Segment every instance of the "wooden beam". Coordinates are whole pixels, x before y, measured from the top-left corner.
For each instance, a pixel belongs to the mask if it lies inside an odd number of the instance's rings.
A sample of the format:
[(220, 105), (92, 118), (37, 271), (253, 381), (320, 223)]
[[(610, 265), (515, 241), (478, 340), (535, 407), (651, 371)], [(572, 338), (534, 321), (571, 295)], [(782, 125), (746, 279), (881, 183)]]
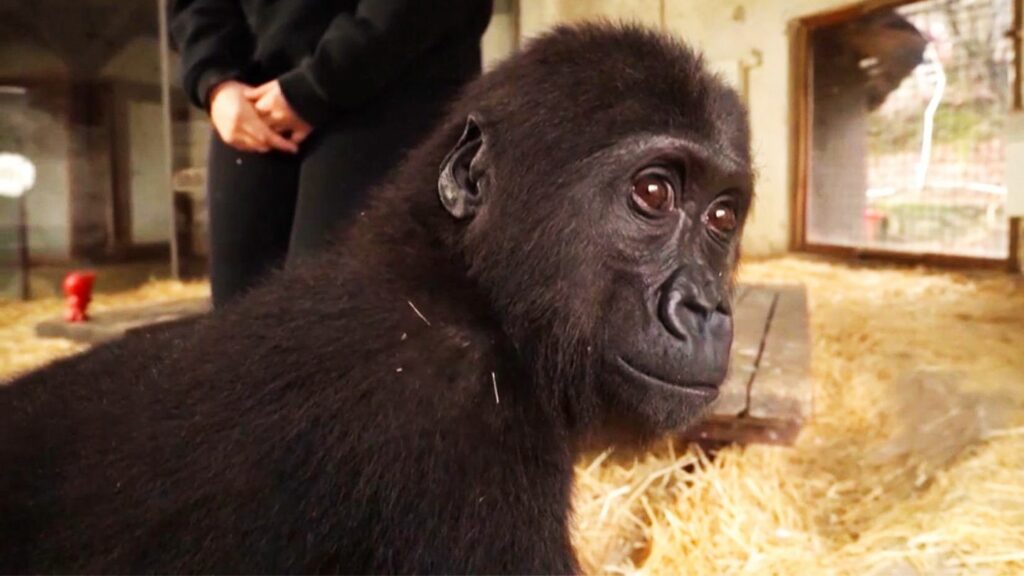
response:
[(27, 301), (31, 298), (31, 265), (29, 247), (28, 228), (27, 199), (24, 194), (17, 198), (17, 208), (18, 214), (17, 233), (18, 253), (20, 273), (21, 278), (19, 283), (21, 299)]
[(811, 418), (813, 406), (813, 387), (810, 377), (810, 340), (806, 291), (804, 287), (793, 285), (753, 285), (739, 288), (743, 295), (734, 306), (735, 337), (733, 344), (730, 373), (720, 395), (706, 419), (683, 435), (684, 439), (715, 443), (755, 443), (788, 444), (793, 442), (805, 422)]
[(798, 22), (790, 30), (790, 121), (791, 130), (789, 146), (791, 154), (790, 176), (791, 184), (790, 209), (790, 250), (802, 250), (806, 242), (806, 208), (808, 189), (808, 177), (810, 170), (810, 119), (811, 109), (810, 88), (811, 62), (809, 35), (808, 27)]
[(810, 361), (808, 315), (808, 308), (805, 288), (798, 286), (780, 286), (774, 288), (776, 296), (774, 311), (766, 327), (763, 350), (750, 386), (749, 416), (756, 419), (802, 423), (812, 412), (812, 387), (810, 381)]
[(766, 290), (751, 289), (744, 292), (743, 296), (734, 303), (734, 334), (729, 373), (718, 398), (711, 408), (713, 415), (723, 417), (733, 417), (744, 413), (748, 408), (749, 385), (755, 373), (768, 318), (775, 299), (774, 293)]
[(161, 72), (161, 96), (163, 120), (163, 136), (165, 152), (164, 159), (164, 180), (167, 204), (171, 214), (170, 223), (170, 273), (172, 278), (181, 279), (177, 226), (177, 212), (174, 202), (174, 191), (172, 186), (174, 166), (173, 120), (171, 94), (171, 72), (170, 37), (168, 15), (169, 11), (168, 0), (156, 0), (159, 23), (160, 58)]
[(814, 244), (807, 244), (804, 248), (805, 252), (847, 259), (870, 261), (880, 261), (912, 265), (923, 265), (947, 268), (960, 268), (1005, 270), (1009, 262), (1008, 258), (996, 258), (967, 256), (928, 252), (924, 253), (901, 252), (877, 249), (870, 249), (845, 246), (838, 246)]
[(1012, 273), (1020, 273), (1024, 272), (1024, 262), (1022, 262), (1022, 250), (1021, 241), (1024, 234), (1024, 218), (1017, 216), (1009, 218), (1009, 232), (1010, 236), (1009, 243), (1009, 252), (1008, 271)]

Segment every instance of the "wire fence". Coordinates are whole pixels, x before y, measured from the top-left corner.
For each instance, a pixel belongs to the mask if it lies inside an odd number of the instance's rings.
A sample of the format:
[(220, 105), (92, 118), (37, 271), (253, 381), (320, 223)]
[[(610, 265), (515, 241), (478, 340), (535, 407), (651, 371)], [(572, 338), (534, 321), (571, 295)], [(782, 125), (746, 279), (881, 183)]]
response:
[[(868, 23), (847, 23), (833, 30), (822, 30), (814, 49), (822, 54), (836, 56), (836, 41), (857, 60), (848, 70), (828, 71), (823, 66), (836, 64), (841, 58), (818, 63), (815, 70), (824, 77), (815, 79), (813, 173), (808, 229), (818, 243), (909, 252), (920, 252), (1005, 259), (1009, 248), (1009, 226), (1006, 211), (1006, 155), (1004, 138), (1010, 107), (1013, 46), (1006, 33), (1012, 26), (1012, 0), (928, 0), (905, 5)], [(838, 85), (864, 86), (863, 109), (841, 105), (835, 94)], [(917, 64), (908, 73), (898, 66), (912, 56)], [(888, 80), (893, 84), (879, 96), (878, 86)], [(846, 115), (845, 123), (824, 115)]]

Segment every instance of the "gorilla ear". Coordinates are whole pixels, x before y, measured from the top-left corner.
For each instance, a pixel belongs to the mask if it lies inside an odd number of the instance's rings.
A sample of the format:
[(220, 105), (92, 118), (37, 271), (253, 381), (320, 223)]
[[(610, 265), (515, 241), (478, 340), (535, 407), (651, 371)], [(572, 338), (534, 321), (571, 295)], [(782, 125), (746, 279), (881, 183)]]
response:
[(455, 147), (450, 151), (442, 163), (438, 186), (440, 200), (445, 209), (456, 219), (465, 219), (475, 214), (481, 202), (481, 191), (479, 185), (479, 179), (482, 166), (480, 162), (484, 152), (484, 140), (477, 115), (471, 114), (468, 118), (463, 133)]

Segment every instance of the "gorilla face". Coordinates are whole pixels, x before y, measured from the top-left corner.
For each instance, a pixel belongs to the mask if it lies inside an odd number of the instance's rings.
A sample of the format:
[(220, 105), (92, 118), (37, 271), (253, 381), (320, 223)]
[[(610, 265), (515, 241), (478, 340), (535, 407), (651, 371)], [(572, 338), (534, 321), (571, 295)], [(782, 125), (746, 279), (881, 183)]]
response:
[[(533, 64), (562, 71), (562, 75), (533, 78), (528, 57), (502, 71), (528, 88), (510, 94), (484, 84), (476, 108), (466, 110), (462, 136), (443, 163), (439, 185), (441, 204), (457, 221), (456, 250), (465, 261), (469, 278), (479, 284), (510, 341), (538, 376), (538, 391), (577, 421), (613, 420), (641, 433), (667, 432), (688, 424), (715, 399), (726, 374), (732, 335), (731, 287), (741, 233), (751, 202), (753, 183), (746, 112), (737, 95), (704, 69), (699, 58), (683, 46), (669, 41), (639, 42), (640, 35), (611, 48), (594, 39), (595, 61), (551, 53)], [(451, 138), (461, 128), (450, 124)]]
[[(716, 398), (727, 371), (732, 334), (731, 285), (742, 227), (751, 202), (752, 176), (747, 162), (716, 143), (702, 142), (684, 134), (640, 134), (629, 136), (550, 175), (547, 188), (527, 194), (503, 193), (496, 163), (489, 156), (486, 125), (471, 117), (461, 142), (447, 158), (439, 187), (443, 205), (457, 218), (471, 218), (466, 237), (475, 261), (469, 266), (479, 272), (518, 347), (539, 349), (535, 362), (562, 364), (540, 368), (573, 386), (588, 386), (598, 409), (643, 430), (655, 432), (680, 428), (693, 420)], [(577, 389), (573, 396), (588, 396)]]
[(609, 165), (620, 165), (600, 187), (608, 205), (603, 237), (604, 250), (613, 256), (604, 263), (612, 280), (605, 308), (600, 392), (619, 414), (634, 414), (644, 428), (656, 431), (678, 428), (690, 422), (715, 400), (727, 372), (732, 333), (731, 285), (741, 229), (749, 208), (752, 184), (748, 166), (725, 153), (711, 153), (709, 146), (681, 137), (661, 135), (635, 137), (613, 152)]

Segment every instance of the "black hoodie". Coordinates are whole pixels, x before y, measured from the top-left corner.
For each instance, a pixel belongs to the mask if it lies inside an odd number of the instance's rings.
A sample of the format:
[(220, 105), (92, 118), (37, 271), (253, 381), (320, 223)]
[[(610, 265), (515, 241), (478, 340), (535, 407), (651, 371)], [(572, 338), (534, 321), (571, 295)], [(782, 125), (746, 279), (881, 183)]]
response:
[(184, 87), (193, 103), (207, 109), (209, 92), (219, 83), (234, 78), (254, 85), (278, 78), (287, 101), (302, 118), (315, 125), (323, 124), (339, 113), (370, 103), (385, 90), (399, 88), (415, 92), (417, 88), (458, 86), (478, 74), (480, 65), (480, 39), (491, 17), (492, 0), (174, 0), (172, 10), (172, 35), (181, 54)]

